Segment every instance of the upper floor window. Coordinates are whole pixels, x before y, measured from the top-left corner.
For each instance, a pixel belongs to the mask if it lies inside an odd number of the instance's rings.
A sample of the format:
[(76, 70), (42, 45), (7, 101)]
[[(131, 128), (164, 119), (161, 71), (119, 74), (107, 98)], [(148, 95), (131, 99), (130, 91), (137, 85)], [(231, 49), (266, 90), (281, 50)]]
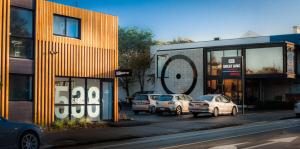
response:
[(53, 23), (54, 29), (54, 35), (64, 36), (74, 38), (80, 38), (80, 20), (78, 19), (57, 15), (54, 15), (54, 19)]
[(31, 10), (17, 7), (12, 7), (11, 10), (10, 32), (10, 56), (12, 57), (23, 58), (27, 58), (32, 59), (33, 57), (33, 47), (34, 49), (33, 42), (33, 13)]

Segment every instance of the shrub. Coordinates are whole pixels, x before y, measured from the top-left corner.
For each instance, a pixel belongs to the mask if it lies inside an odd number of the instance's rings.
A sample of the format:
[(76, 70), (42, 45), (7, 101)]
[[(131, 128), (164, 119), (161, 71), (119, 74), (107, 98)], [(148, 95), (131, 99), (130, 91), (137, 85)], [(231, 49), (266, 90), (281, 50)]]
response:
[(83, 127), (87, 127), (87, 126), (92, 124), (92, 122), (90, 118), (82, 118), (77, 121), (79, 126)]
[(57, 120), (51, 125), (55, 128), (60, 129), (64, 128), (66, 121), (64, 120)]
[(67, 127), (70, 128), (74, 128), (78, 125), (77, 124), (76, 120), (68, 120), (67, 123)]

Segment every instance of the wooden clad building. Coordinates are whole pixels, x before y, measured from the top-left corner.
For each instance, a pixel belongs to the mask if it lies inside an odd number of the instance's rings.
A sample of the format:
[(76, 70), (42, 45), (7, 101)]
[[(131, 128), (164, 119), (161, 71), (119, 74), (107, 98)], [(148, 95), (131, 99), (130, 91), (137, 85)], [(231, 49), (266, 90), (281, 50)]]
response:
[(2, 0), (0, 3), (1, 10), (0, 15), (1, 22), (0, 26), (1, 68), (1, 79), (2, 83), (1, 94), (1, 115), (9, 119), (17, 120), (30, 121), (42, 125), (47, 125), (58, 119), (70, 119), (89, 118), (93, 121), (111, 120), (118, 121), (118, 97), (117, 80), (114, 75), (114, 70), (118, 68), (118, 18), (114, 16), (67, 6), (43, 0)]

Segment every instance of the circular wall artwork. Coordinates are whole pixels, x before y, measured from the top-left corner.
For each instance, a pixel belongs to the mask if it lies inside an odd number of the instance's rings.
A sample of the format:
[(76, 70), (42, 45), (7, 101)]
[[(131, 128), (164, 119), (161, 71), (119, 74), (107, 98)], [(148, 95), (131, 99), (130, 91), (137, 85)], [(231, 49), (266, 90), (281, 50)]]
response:
[(197, 81), (197, 71), (196, 66), (192, 60), (188, 57), (184, 55), (174, 55), (167, 60), (163, 66), (161, 73), (161, 83), (164, 90), (169, 94), (181, 93), (189, 95), (194, 89), (196, 85)]

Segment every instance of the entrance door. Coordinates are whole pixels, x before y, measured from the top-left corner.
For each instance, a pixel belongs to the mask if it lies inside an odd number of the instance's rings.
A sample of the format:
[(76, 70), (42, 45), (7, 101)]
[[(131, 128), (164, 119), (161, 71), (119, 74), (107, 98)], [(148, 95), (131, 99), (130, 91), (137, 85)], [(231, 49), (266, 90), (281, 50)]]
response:
[(101, 81), (102, 90), (101, 94), (102, 92), (102, 108), (103, 110), (102, 115), (102, 119), (105, 120), (112, 120), (113, 118), (113, 103), (114, 105), (113, 100), (113, 81)]
[(225, 79), (223, 82), (223, 94), (229, 97), (233, 100), (234, 103), (238, 104), (242, 104), (242, 93), (241, 80), (237, 79)]
[(260, 84), (261, 83), (260, 80), (246, 80), (246, 86), (245, 91), (246, 89), (245, 93), (246, 92), (245, 96), (246, 100), (245, 99), (245, 104), (250, 105), (255, 105), (259, 102), (260, 98), (260, 96), (261, 88), (262, 88)]

